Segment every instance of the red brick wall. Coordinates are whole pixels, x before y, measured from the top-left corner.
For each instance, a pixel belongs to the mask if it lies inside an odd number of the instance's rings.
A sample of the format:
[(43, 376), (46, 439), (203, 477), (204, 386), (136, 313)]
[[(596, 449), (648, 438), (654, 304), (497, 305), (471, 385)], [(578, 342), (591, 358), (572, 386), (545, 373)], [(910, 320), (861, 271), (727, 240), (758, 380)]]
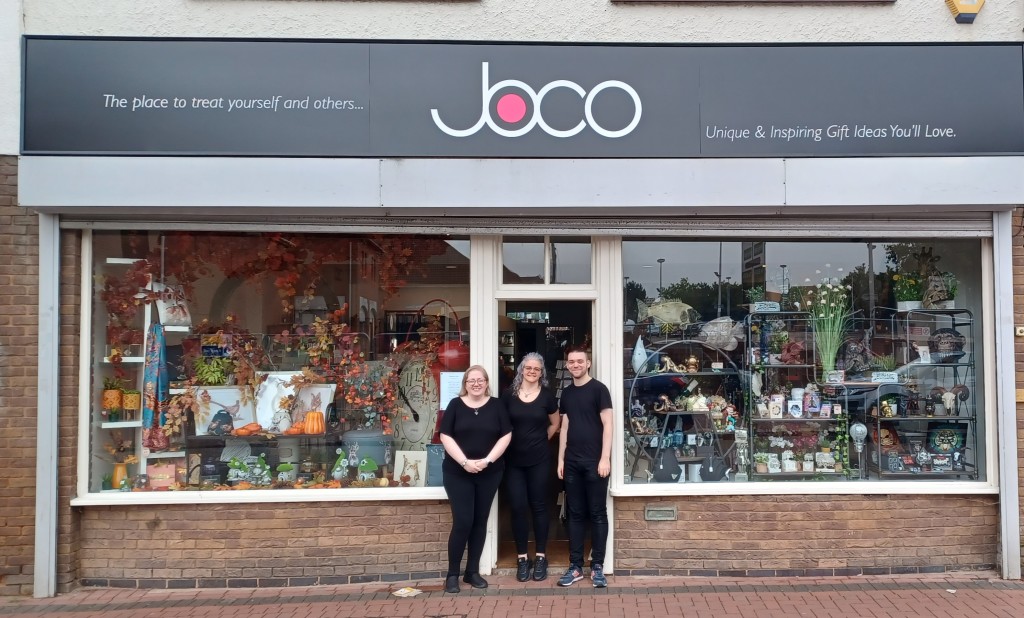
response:
[(406, 578), (412, 576), (439, 578), (446, 568), (446, 547), (450, 521), (450, 509), (444, 500), (412, 503), (367, 502), (228, 505), (153, 507), (91, 507), (84, 510), (81, 534), (81, 568), (84, 584), (142, 587), (243, 587), (348, 583)]
[[(1019, 208), (1014, 211), (1012, 222), (1013, 237), (1012, 241), (1013, 265), (1014, 307), (1014, 325), (1024, 325), (1024, 210)], [(1024, 450), (1024, 419), (1021, 414), (1024, 397), (1024, 338), (1015, 338), (1015, 361), (1016, 403), (1017, 417), (1016, 421), (1017, 433), (1018, 489), (1020, 495), (1024, 497), (1024, 458), (1020, 457)], [(1022, 509), (1021, 518), (1021, 538), (1024, 539), (1024, 507), (1018, 507)]]
[(79, 561), (81, 513), (70, 508), (70, 499), (76, 495), (78, 436), (78, 388), (81, 278), (81, 232), (73, 230), (61, 232), (60, 295), (60, 385), (59, 398), (60, 414), (58, 476), (58, 498), (56, 587), (58, 592), (65, 592), (75, 586), (80, 576)]
[[(997, 563), (998, 539), (998, 499), (994, 496), (831, 496), (747, 496), (689, 497), (666, 501), (647, 498), (620, 499), (616, 501), (616, 571), (656, 571), (661, 574), (683, 571), (740, 571), (751, 575), (763, 570), (780, 571), (768, 575), (843, 574), (845, 569), (868, 573), (932, 572), (960, 568), (994, 568)], [(649, 504), (676, 504), (679, 521), (644, 521), (644, 507)]]
[(0, 595), (31, 594), (34, 536), (36, 405), (36, 347), (38, 255), (37, 250), (37, 216), (16, 206), (17, 180), (17, 157), (0, 155), (0, 471), (0, 540)]

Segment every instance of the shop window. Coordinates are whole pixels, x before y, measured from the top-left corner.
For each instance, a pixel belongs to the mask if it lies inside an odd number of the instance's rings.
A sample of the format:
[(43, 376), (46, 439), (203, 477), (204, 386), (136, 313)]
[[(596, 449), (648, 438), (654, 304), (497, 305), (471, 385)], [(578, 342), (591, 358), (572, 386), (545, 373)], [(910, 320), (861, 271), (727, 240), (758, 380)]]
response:
[(947, 239), (858, 242), (698, 242), (632, 239), (623, 243), (624, 309), (625, 482), (630, 483), (701, 482), (733, 483), (758, 482), (985, 480), (986, 418), (982, 307), (981, 241)]
[(591, 284), (591, 260), (592, 250), (589, 237), (549, 237), (509, 236), (504, 239), (502, 247), (503, 267), (503, 284)]
[(468, 365), (469, 240), (423, 235), (231, 234), (192, 232), (141, 233), (95, 232), (91, 237), (94, 258), (93, 399), (90, 413), (89, 491), (168, 491), (440, 486), (441, 447), (434, 432), (442, 404), (458, 394), (449, 387)]

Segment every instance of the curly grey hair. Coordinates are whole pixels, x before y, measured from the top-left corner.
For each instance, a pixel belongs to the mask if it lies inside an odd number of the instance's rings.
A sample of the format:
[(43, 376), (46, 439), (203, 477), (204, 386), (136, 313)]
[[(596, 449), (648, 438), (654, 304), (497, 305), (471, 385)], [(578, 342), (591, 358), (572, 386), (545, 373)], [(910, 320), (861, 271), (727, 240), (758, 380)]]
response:
[(514, 395), (518, 396), (520, 388), (523, 382), (523, 372), (525, 363), (529, 360), (533, 360), (539, 362), (541, 366), (541, 372), (540, 383), (541, 387), (547, 387), (549, 382), (543, 356), (536, 352), (532, 352), (525, 354), (517, 367), (516, 375), (512, 382), (510, 389)]

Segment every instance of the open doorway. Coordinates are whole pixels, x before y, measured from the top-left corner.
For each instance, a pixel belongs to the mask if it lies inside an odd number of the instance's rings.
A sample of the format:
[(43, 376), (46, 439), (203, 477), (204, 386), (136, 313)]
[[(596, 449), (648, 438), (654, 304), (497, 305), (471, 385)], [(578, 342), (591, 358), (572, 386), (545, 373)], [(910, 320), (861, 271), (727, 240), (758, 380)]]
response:
[[(536, 300), (532, 301), (507, 301), (499, 319), (499, 385), (503, 390), (508, 388), (514, 378), (517, 366), (525, 354), (535, 351), (543, 357), (550, 390), (558, 397), (563, 386), (571, 381), (563, 366), (567, 347), (579, 345), (590, 345), (592, 329), (592, 301), (558, 301)], [(546, 502), (548, 517), (548, 538), (547, 557), (552, 568), (568, 567), (568, 532), (559, 501), (563, 486), (556, 469), (558, 446), (557, 435), (549, 444), (551, 462)], [(498, 537), (497, 568), (515, 568), (517, 555), (511, 523), (511, 513), (504, 485), (499, 493), (498, 508)], [(534, 532), (531, 527), (529, 538), (529, 555), (534, 556)]]

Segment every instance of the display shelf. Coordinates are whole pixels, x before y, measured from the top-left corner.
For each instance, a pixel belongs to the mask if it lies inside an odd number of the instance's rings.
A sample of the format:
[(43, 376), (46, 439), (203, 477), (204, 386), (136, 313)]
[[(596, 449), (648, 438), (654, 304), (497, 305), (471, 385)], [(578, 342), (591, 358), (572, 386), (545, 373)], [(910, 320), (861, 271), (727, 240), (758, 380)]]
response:
[[(978, 418), (975, 371), (974, 315), (966, 309), (913, 309), (889, 313), (887, 336), (875, 340), (876, 352), (890, 355), (902, 364), (896, 371), (904, 381), (898, 384), (879, 384), (862, 387), (863, 409), (862, 420), (872, 429), (866, 447), (870, 469), (879, 479), (978, 478), (977, 422)], [(945, 460), (941, 470), (929, 469), (937, 457)], [(890, 310), (876, 308), (876, 314)]]
[(100, 427), (104, 429), (135, 428), (142, 428), (142, 419), (138, 420), (105, 422), (101, 422)]
[[(728, 353), (696, 340), (666, 341), (647, 352), (646, 360), (637, 367), (640, 371), (626, 380), (627, 404), (630, 411), (626, 431), (632, 438), (633, 462), (629, 477), (635, 480), (640, 463), (646, 459), (652, 469), (662, 462), (663, 453), (671, 449), (678, 453), (700, 449), (699, 461), (704, 462), (706, 458), (718, 458), (726, 468), (735, 468), (735, 462), (730, 461), (735, 437), (735, 424), (738, 420), (739, 372)], [(649, 366), (672, 367), (669, 371), (642, 371)], [(709, 368), (712, 363), (722, 363), (722, 368)], [(683, 459), (693, 459), (691, 455), (682, 455)], [(677, 370), (688, 366), (693, 371)]]
[(180, 451), (169, 451), (155, 452), (143, 451), (147, 459), (165, 459), (185, 457), (186, 453), (183, 449)]
[[(754, 312), (747, 317), (747, 335), (750, 347), (745, 358), (745, 368), (752, 375), (747, 385), (747, 398), (751, 403), (749, 413), (750, 434), (748, 459), (750, 479), (761, 481), (776, 479), (811, 480), (846, 478), (852, 470), (848, 434), (851, 389), (842, 382), (825, 383), (820, 381), (813, 316), (806, 311)], [(813, 471), (757, 472), (754, 456), (771, 458), (780, 462), (788, 457), (795, 458), (801, 466), (805, 455), (820, 456), (827, 445), (830, 451), (826, 459), (828, 466), (841, 466), (841, 471), (818, 467)]]
[[(129, 356), (121, 358), (121, 364), (143, 364), (145, 361), (145, 357), (139, 356)], [(111, 364), (111, 360), (110, 357), (103, 357), (102, 362), (106, 364)]]

